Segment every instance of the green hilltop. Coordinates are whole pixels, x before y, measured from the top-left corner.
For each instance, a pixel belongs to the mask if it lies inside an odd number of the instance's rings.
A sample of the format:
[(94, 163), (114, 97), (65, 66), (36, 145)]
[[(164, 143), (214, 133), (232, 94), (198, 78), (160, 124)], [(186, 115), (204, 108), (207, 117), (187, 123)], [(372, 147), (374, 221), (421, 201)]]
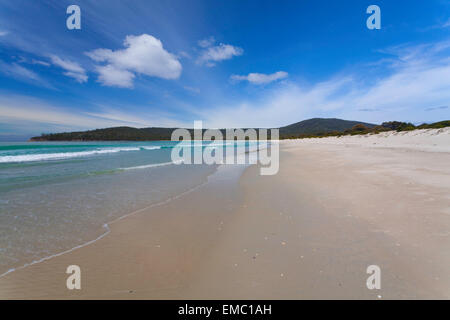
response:
[[(393, 121), (384, 123), (379, 125), (368, 123), (331, 118), (313, 118), (279, 128), (281, 139), (335, 136), (353, 134), (358, 134), (375, 133), (392, 130), (402, 131), (409, 130), (431, 128), (440, 128), (450, 126), (450, 120), (429, 124), (425, 124), (418, 126), (409, 123)], [(141, 141), (164, 140), (170, 140), (172, 132), (177, 128), (150, 127), (148, 128), (135, 128), (122, 126), (84, 131), (56, 133), (45, 133), (39, 136), (31, 138), (30, 141)], [(225, 128), (221, 130), (225, 138)], [(192, 136), (193, 130), (188, 129)]]

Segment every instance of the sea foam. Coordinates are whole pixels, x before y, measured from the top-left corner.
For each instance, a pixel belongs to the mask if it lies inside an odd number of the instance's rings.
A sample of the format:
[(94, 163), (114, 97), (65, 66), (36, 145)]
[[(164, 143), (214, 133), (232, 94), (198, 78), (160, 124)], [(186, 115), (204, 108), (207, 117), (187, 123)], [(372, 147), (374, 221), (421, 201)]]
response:
[(157, 150), (161, 148), (160, 146), (145, 146), (139, 147), (119, 147), (115, 148), (99, 149), (87, 151), (72, 152), (58, 153), (54, 153), (32, 154), (20, 155), (0, 156), (0, 163), (21, 162), (43, 161), (50, 160), (54, 160), (71, 158), (78, 157), (83, 157), (100, 154), (104, 154), (122, 152), (130, 151), (151, 150)]

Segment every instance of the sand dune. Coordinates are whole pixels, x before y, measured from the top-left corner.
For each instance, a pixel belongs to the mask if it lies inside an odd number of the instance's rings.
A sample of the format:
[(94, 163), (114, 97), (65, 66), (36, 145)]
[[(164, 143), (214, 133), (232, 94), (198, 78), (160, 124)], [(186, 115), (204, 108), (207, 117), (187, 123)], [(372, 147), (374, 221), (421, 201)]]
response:
[(320, 138), (287, 140), (283, 140), (282, 143), (293, 144), (325, 144), (348, 145), (355, 145), (372, 148), (398, 148), (437, 152), (450, 152), (450, 127), (439, 129), (424, 129), (409, 131), (405, 131), (401, 132), (393, 131), (382, 132), (378, 134), (372, 134), (349, 136)]

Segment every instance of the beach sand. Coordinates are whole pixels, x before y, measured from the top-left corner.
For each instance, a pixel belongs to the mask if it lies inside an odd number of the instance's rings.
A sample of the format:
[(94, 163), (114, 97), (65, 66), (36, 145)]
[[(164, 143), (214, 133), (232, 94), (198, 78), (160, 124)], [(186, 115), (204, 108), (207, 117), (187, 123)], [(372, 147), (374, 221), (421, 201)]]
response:
[[(364, 299), (450, 299), (450, 128), (437, 130), (423, 130), (404, 133), (389, 132), (374, 136), (360, 136), (282, 141), (280, 151), (280, 172), (275, 176), (261, 176), (256, 165), (247, 168), (238, 180), (228, 176), (237, 170), (223, 168), (211, 181), (186, 194), (166, 203), (131, 215), (110, 225), (110, 232), (100, 240), (76, 250), (10, 273), (0, 279), (0, 299), (80, 299)], [(78, 265), (81, 269), (81, 290), (67, 290), (65, 269), (70, 265)], [(369, 290), (366, 286), (368, 265), (378, 265), (381, 269), (381, 289)]]

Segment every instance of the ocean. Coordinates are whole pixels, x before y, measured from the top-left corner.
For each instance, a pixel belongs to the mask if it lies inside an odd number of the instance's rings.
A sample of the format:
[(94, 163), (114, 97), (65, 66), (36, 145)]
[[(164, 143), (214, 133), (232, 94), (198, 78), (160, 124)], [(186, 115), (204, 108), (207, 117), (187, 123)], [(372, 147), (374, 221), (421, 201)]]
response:
[[(0, 276), (24, 266), (82, 245), (99, 238), (108, 232), (108, 223), (135, 211), (163, 202), (189, 191), (206, 182), (209, 176), (217, 170), (218, 165), (196, 164), (174, 164), (171, 160), (171, 151), (177, 142), (165, 141), (154, 141), (150, 142), (46, 142), (0, 143)], [(252, 143), (236, 142), (248, 145)]]

